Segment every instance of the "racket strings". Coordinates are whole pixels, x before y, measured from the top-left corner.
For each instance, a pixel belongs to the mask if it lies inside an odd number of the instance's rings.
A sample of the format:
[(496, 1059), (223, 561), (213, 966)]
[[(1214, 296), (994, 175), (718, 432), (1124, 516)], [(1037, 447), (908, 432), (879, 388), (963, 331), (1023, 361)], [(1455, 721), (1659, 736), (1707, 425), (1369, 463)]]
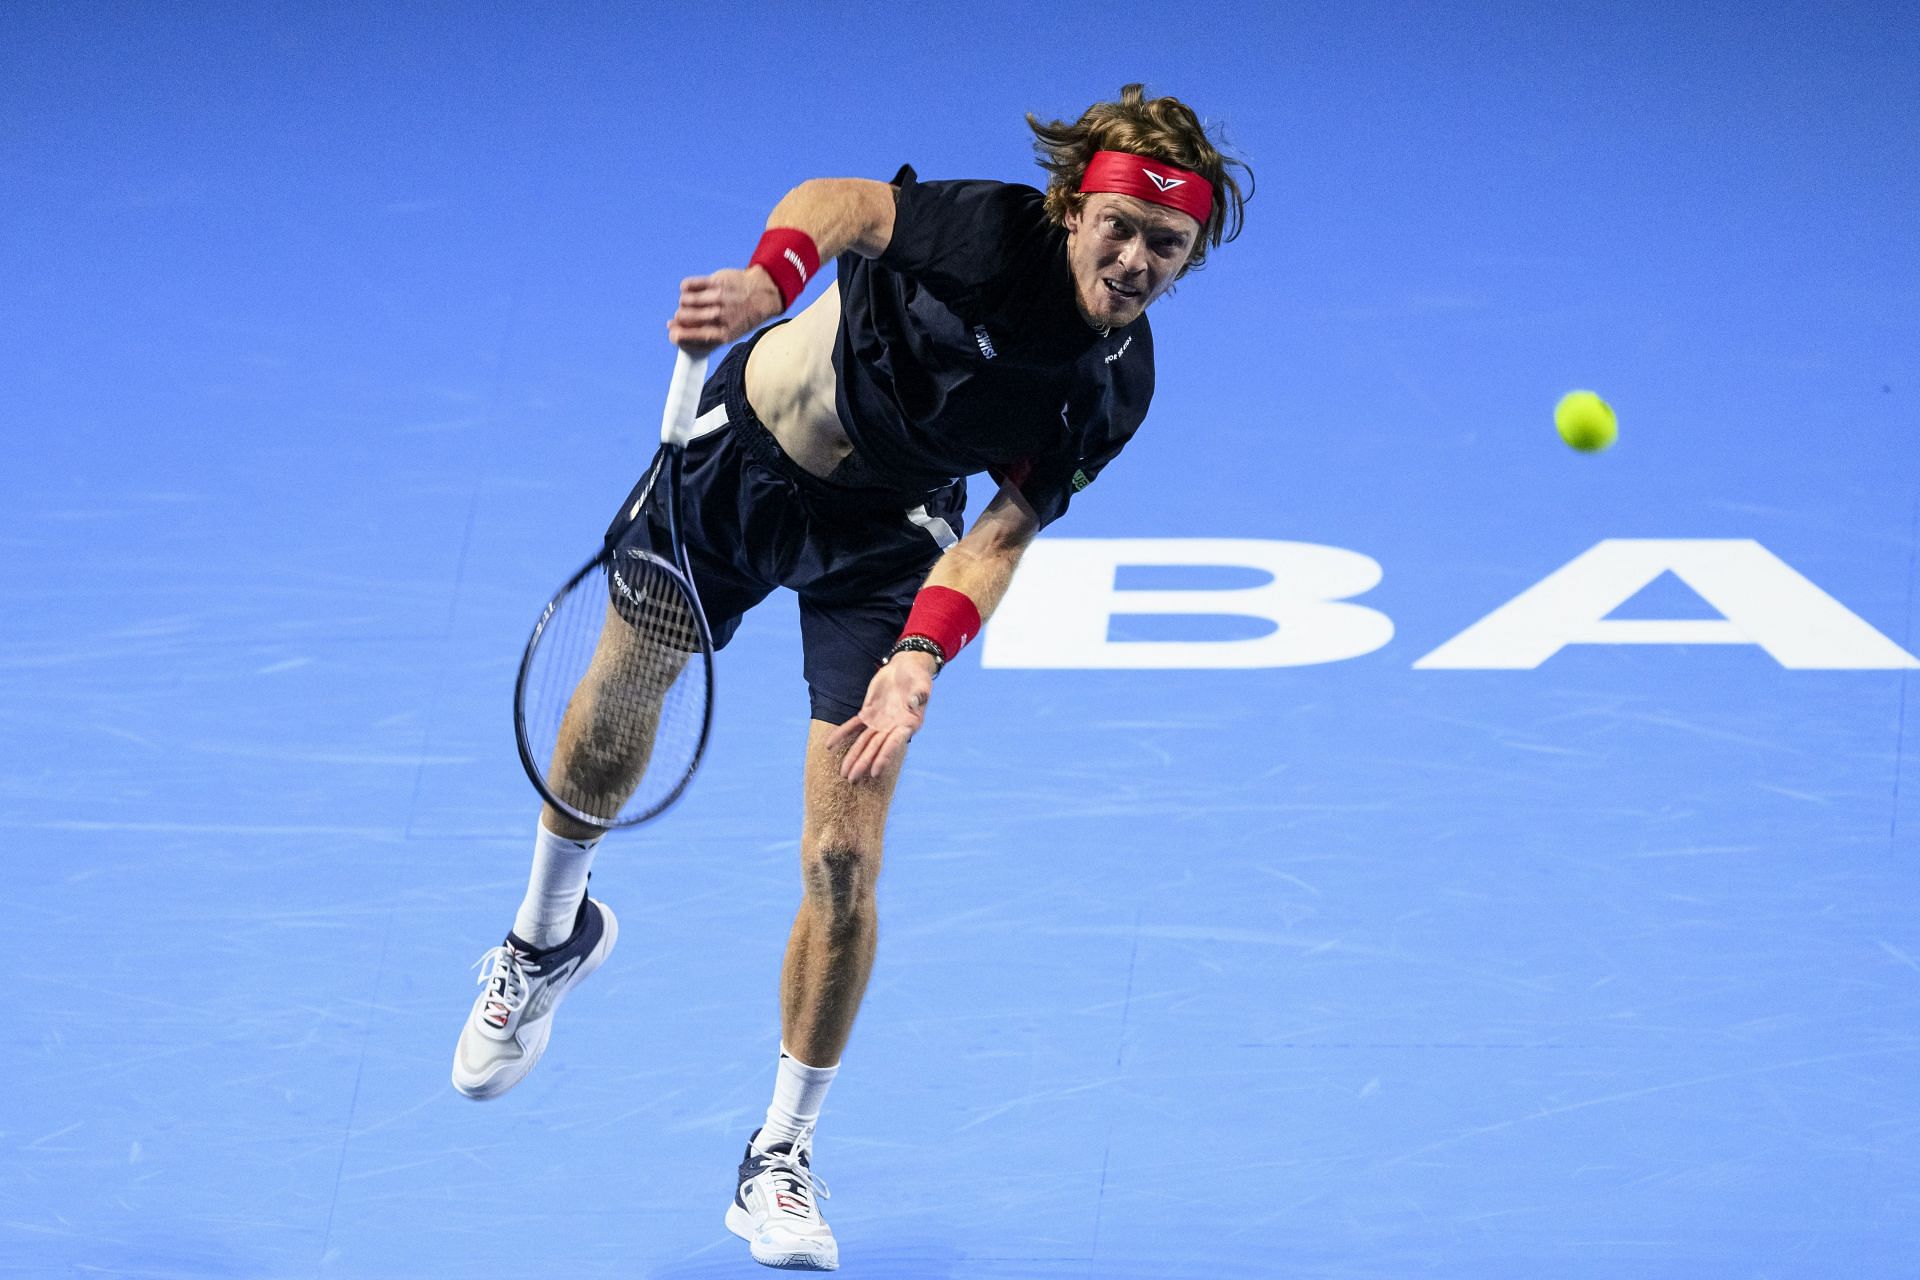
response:
[(555, 604), (530, 661), (524, 704), (528, 740), (552, 796), (593, 821), (611, 825), (654, 813), (673, 798), (697, 763), (706, 728), (708, 670), (703, 633), (682, 578), (653, 555), (627, 551), (581, 579)]

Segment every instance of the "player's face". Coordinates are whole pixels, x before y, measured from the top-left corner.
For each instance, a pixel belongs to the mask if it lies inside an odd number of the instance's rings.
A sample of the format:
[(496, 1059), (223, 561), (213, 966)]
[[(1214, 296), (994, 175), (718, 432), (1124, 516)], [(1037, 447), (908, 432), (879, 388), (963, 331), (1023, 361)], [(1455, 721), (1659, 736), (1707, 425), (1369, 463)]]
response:
[(1067, 214), (1068, 253), (1080, 310), (1091, 325), (1116, 329), (1136, 319), (1148, 304), (1166, 291), (1187, 261), (1201, 228), (1190, 215), (1117, 193), (1089, 194), (1080, 210)]

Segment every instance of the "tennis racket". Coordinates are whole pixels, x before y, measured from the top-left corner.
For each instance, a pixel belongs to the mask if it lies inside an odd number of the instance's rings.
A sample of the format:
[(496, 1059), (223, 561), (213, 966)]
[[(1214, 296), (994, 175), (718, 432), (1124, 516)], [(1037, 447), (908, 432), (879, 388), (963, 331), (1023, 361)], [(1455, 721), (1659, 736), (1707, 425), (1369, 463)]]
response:
[(679, 495), (685, 446), (691, 432), (708, 361), (680, 351), (664, 410), (660, 448), (625, 514), (625, 524), (609, 532), (601, 552), (568, 579), (539, 616), (526, 647), (516, 679), (514, 717), (519, 753), (531, 782), (545, 801), (575, 820), (604, 829), (636, 825), (662, 812), (683, 793), (702, 759), (711, 724), (713, 648), (710, 631), (692, 583), (679, 523)]

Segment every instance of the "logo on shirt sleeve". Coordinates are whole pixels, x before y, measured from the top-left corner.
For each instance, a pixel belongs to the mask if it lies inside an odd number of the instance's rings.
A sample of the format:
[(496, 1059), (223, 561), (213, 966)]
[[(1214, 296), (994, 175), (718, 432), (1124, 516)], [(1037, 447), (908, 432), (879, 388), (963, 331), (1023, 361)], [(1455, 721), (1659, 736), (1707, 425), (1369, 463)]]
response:
[(974, 328), (973, 333), (977, 344), (984, 357), (989, 360), (994, 359), (997, 353), (985, 326), (981, 325)]

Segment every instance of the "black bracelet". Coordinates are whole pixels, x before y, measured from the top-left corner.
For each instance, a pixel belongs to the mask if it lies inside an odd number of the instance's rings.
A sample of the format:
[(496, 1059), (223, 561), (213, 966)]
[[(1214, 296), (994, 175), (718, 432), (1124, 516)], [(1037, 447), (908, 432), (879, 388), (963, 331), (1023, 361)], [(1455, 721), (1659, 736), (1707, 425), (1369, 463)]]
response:
[(909, 635), (901, 638), (896, 642), (881, 665), (885, 665), (901, 652), (918, 652), (932, 657), (935, 665), (933, 674), (937, 677), (947, 660), (944, 651), (936, 642), (924, 636), (916, 635)]

